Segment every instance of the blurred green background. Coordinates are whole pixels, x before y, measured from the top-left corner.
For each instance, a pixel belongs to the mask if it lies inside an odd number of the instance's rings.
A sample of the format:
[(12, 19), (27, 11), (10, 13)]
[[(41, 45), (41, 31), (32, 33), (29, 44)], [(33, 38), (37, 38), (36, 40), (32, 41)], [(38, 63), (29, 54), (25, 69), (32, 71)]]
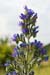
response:
[[(4, 66), (3, 66), (6, 61), (7, 60), (11, 60), (12, 62), (13, 58), (12, 59), (11, 55), (15, 46), (14, 44), (9, 44), (9, 39), (6, 37), (5, 39), (1, 38), (0, 39), (0, 75), (5, 75), (5, 70)], [(35, 75), (50, 75), (50, 62), (50, 58), (49, 58), (49, 60), (46, 62), (43, 61), (39, 67), (37, 67), (37, 65), (34, 67)], [(49, 56), (50, 57), (50, 48), (50, 44), (46, 44), (48, 45), (44, 46), (47, 50)]]

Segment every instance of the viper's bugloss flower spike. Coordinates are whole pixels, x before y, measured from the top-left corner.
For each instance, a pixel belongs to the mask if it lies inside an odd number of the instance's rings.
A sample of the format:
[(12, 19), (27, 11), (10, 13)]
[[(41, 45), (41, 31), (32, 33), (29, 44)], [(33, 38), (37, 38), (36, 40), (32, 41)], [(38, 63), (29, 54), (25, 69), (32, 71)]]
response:
[[(13, 68), (13, 71), (9, 72), (11, 71), (7, 71), (10, 73), (7, 75), (25, 75), (29, 74), (30, 75), (34, 75), (34, 71), (32, 71), (33, 66), (34, 68), (34, 64), (36, 64), (40, 65), (40, 64), (42, 61), (43, 60), (47, 61), (48, 60), (48, 56), (45, 55), (47, 55), (47, 51), (48, 50), (44, 49), (43, 43), (42, 45), (41, 41), (36, 40), (36, 39), (32, 42), (30, 42), (30, 39), (33, 35), (33, 38), (35, 38), (37, 33), (38, 33), (38, 30), (36, 30), (40, 27), (35, 25), (37, 17), (37, 13), (36, 13), (31, 9), (29, 9), (26, 5), (25, 7), (24, 10), (25, 8), (25, 13), (21, 13), (20, 17), (21, 21), (19, 22), (19, 26), (20, 25), (22, 30), (22, 34), (21, 35), (17, 34), (14, 34), (13, 37), (13, 42), (14, 40), (17, 44), (17, 46), (18, 47), (14, 48), (13, 54), (12, 52), (12, 57), (14, 58), (13, 62), (12, 60), (10, 64), (12, 64), (10, 65), (9, 64), (9, 63), (6, 62), (5, 66), (9, 67), (8, 66), (11, 68), (9, 69), (12, 69)], [(11, 66), (13, 66), (12, 68), (10, 67)]]

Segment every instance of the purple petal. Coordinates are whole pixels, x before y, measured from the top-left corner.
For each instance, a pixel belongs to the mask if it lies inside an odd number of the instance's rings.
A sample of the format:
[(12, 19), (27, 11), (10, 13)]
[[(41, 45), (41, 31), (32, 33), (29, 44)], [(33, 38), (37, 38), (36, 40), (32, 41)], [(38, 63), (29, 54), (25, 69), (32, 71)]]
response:
[(19, 21), (19, 25), (24, 26), (25, 24), (26, 23), (20, 22)]
[(26, 20), (27, 16), (21, 13), (20, 18), (24, 20), (25, 18)]
[(30, 31), (26, 28), (21, 31), (24, 33), (28, 33)]

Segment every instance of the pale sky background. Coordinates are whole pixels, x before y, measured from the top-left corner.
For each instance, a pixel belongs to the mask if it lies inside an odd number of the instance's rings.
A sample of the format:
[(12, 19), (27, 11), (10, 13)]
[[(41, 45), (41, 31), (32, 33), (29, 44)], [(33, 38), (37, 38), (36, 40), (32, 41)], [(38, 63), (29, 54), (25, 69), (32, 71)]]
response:
[(6, 35), (13, 35), (13, 34), (18, 32), (19, 34), (20, 32), (20, 28), (18, 24), (19, 22), (19, 16), (21, 12), (23, 12), (25, 4), (26, 6), (27, 4), (28, 8), (30, 8), (36, 12), (38, 13), (38, 18), (36, 24), (37, 25), (39, 25), (39, 32), (37, 36), (37, 39), (40, 40), (45, 44), (50, 43), (50, 0), (0, 0), (0, 37)]

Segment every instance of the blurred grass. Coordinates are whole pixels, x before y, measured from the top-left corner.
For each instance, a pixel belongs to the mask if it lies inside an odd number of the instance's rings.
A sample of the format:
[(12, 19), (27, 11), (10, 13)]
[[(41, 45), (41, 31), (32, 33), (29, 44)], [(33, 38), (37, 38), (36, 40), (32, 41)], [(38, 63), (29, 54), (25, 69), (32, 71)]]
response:
[(39, 67), (35, 67), (34, 71), (35, 69), (35, 75), (50, 75), (50, 60), (46, 62), (42, 62), (41, 66)]
[(0, 70), (0, 75), (6, 75), (4, 70), (2, 70), (4, 69)]
[[(37, 67), (34, 67), (35, 75), (50, 75), (50, 60), (49, 60), (46, 62), (43, 61), (39, 67), (35, 66)], [(6, 75), (4, 70), (2, 69), (0, 69), (0, 75)]]

